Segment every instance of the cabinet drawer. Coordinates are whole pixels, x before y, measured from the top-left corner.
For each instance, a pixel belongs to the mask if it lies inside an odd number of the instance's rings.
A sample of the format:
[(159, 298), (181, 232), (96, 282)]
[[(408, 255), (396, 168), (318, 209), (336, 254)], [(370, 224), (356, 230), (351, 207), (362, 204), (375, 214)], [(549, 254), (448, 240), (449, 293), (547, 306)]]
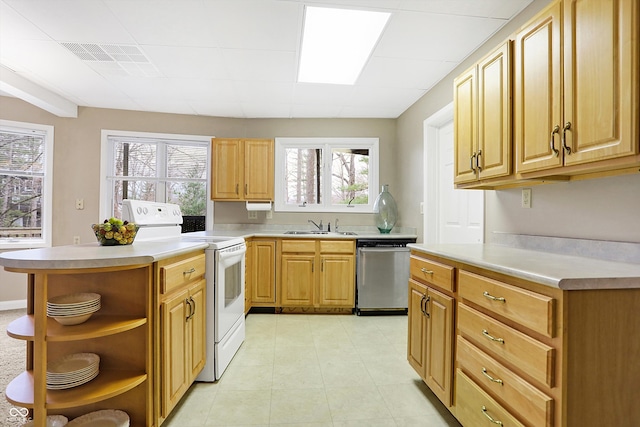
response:
[(502, 358), (525, 372), (532, 377), (550, 387), (554, 386), (554, 349), (506, 325), (463, 304), (459, 303), (458, 329), (463, 335), (479, 345), (483, 349)]
[(412, 254), (410, 258), (410, 275), (417, 280), (426, 283), (439, 287), (445, 290), (452, 291), (454, 290), (454, 268), (450, 266), (418, 257)]
[(320, 253), (332, 253), (351, 254), (355, 254), (355, 241), (350, 241), (320, 240)]
[(297, 253), (301, 252), (308, 253), (315, 253), (316, 249), (315, 248), (316, 244), (314, 240), (282, 240), (282, 253), (291, 253), (289, 252)]
[(518, 414), (533, 425), (549, 427), (553, 426), (553, 399), (540, 391), (463, 338), (458, 336), (457, 345), (457, 356), (458, 366), (477, 383), (481, 385), (493, 395), (505, 402)]
[(456, 372), (456, 416), (463, 426), (487, 427), (499, 425), (505, 427), (524, 427), (524, 424), (521, 423), (497, 402), (486, 393), (468, 377), (458, 369)]
[(554, 326), (555, 300), (551, 297), (526, 290), (475, 274), (460, 270), (458, 278), (458, 292), (460, 297), (516, 322), (526, 327), (550, 337), (554, 337)]
[(197, 256), (180, 261), (160, 268), (160, 284), (161, 293), (167, 293), (188, 283), (196, 278), (204, 275), (206, 264), (205, 255), (202, 254)]

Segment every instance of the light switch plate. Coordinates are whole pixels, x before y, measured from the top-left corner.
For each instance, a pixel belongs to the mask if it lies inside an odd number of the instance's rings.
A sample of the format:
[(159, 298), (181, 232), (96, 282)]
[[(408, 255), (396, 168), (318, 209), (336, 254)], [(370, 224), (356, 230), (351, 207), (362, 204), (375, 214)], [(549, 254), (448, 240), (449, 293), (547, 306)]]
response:
[(522, 195), (521, 204), (522, 208), (531, 208), (532, 202), (532, 192), (531, 188), (525, 188), (523, 189), (522, 190)]
[(257, 219), (258, 215), (257, 216), (258, 212), (256, 211), (248, 211), (248, 219)]

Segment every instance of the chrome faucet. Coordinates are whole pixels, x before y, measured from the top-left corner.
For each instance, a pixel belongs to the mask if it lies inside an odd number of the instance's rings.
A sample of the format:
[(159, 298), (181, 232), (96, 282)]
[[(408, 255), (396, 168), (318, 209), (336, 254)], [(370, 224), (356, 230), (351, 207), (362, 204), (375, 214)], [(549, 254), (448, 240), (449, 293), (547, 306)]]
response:
[(314, 222), (313, 220), (309, 219), (308, 222), (311, 223), (317, 227), (319, 231), (323, 231), (323, 224), (321, 219), (319, 225)]

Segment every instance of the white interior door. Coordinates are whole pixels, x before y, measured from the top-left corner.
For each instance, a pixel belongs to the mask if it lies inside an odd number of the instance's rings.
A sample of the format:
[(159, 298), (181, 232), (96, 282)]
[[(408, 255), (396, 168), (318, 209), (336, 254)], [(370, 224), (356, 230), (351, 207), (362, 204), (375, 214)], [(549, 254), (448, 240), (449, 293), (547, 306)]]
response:
[(425, 163), (425, 190), (424, 231), (423, 242), (428, 243), (482, 243), (484, 239), (484, 190), (455, 190), (453, 182), (454, 151), (453, 136), (453, 105), (451, 104), (424, 121), (425, 139), (424, 143)]

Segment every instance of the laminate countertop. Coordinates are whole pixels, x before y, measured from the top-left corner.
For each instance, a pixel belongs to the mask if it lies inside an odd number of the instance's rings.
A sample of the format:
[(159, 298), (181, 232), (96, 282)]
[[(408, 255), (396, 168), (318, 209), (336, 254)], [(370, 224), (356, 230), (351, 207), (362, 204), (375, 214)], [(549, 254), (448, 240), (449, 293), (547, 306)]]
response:
[(632, 263), (617, 262), (578, 256), (560, 254), (515, 248), (507, 246), (480, 244), (408, 244), (410, 249), (472, 266), (565, 290), (625, 289), (640, 288), (640, 265)]
[(53, 247), (11, 251), (0, 254), (0, 264), (7, 269), (20, 271), (47, 270), (102, 268), (121, 266), (150, 264), (159, 260), (207, 248), (209, 244), (202, 242), (185, 241), (173, 239), (164, 241), (135, 242), (131, 245), (117, 246), (101, 246), (97, 243)]

